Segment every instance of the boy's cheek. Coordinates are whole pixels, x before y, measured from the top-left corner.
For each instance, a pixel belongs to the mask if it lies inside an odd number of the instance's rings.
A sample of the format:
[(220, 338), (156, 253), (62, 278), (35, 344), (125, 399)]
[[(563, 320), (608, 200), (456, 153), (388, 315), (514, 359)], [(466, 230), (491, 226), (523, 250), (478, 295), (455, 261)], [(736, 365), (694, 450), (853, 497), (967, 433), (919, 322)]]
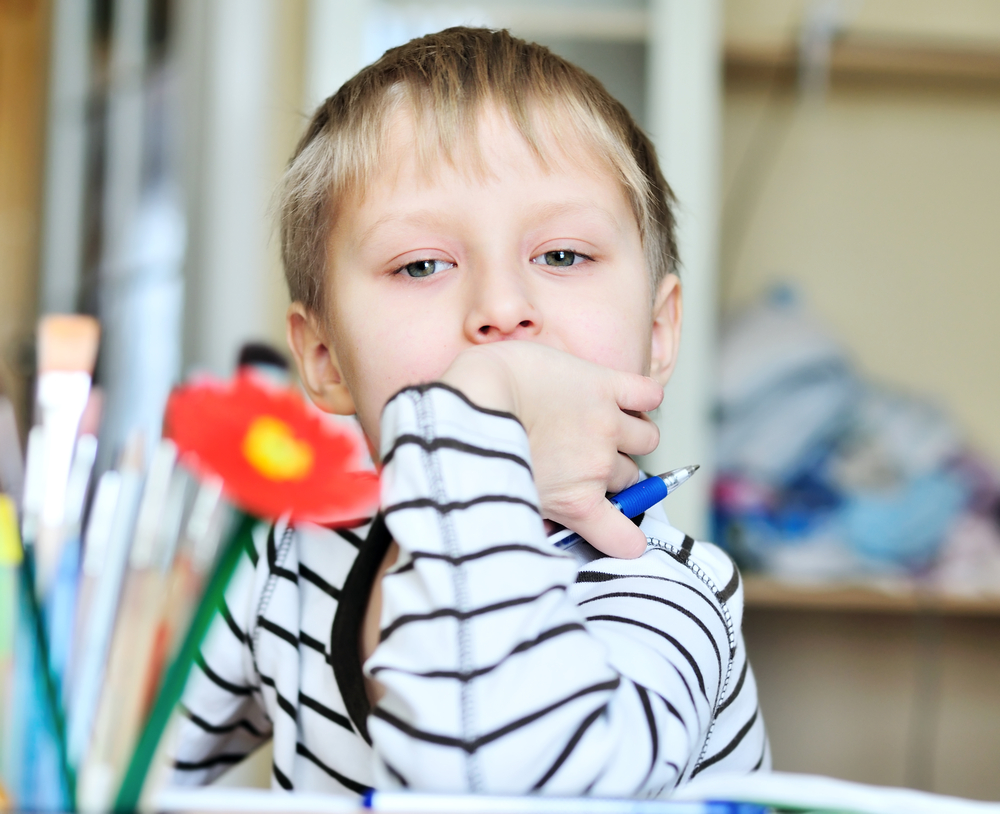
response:
[(435, 354), (430, 347), (427, 353), (420, 353), (420, 345), (401, 342), (371, 350), (367, 359), (360, 360), (352, 375), (348, 376), (347, 382), (357, 407), (359, 420), (365, 433), (374, 443), (378, 442), (381, 414), (387, 402), (398, 392), (406, 387), (436, 380), (440, 378), (458, 353), (458, 349), (442, 352), (440, 346)]
[(650, 355), (651, 331), (647, 324), (638, 324), (634, 316), (630, 319), (612, 320), (594, 319), (586, 330), (575, 332), (571, 341), (567, 343), (566, 350), (579, 358), (611, 369), (645, 375), (648, 371)]

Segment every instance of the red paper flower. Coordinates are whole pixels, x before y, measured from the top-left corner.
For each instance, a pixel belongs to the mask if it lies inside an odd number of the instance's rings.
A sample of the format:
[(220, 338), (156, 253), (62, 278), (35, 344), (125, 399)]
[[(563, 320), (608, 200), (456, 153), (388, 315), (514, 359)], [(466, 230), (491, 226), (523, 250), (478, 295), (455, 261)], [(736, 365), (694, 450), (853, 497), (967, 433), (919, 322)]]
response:
[(241, 372), (230, 383), (205, 380), (175, 389), (167, 405), (164, 434), (177, 444), (181, 454), (199, 474), (214, 473), (223, 479), (225, 492), (242, 509), (261, 518), (274, 519), (289, 512), (292, 519), (328, 523), (364, 517), (372, 513), (378, 502), (378, 477), (374, 472), (361, 470), (362, 452), (361, 440), (345, 429), (332, 426), (310, 411), (296, 391), (274, 388), (248, 372)]

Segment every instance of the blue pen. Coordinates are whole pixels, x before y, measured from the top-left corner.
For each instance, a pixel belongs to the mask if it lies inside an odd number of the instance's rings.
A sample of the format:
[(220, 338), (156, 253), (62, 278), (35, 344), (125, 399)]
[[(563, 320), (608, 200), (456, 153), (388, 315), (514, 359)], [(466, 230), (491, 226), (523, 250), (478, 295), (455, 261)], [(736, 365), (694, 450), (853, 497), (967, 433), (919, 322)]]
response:
[[(692, 465), (647, 478), (637, 483), (610, 498), (610, 502), (626, 516), (633, 518), (643, 513), (658, 503), (684, 483), (699, 469), (699, 465)], [(579, 534), (572, 533), (554, 542), (555, 546), (561, 550), (575, 549), (571, 552), (579, 559), (585, 562), (603, 556), (585, 542)]]

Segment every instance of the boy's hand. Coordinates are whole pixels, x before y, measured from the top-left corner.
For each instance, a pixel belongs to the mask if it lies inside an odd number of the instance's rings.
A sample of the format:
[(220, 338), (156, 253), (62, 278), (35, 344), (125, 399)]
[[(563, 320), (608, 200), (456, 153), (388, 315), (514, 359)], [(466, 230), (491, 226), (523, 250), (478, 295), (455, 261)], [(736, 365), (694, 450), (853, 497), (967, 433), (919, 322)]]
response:
[(646, 549), (645, 535), (606, 499), (606, 493), (617, 493), (638, 481), (639, 469), (627, 455), (646, 455), (655, 449), (660, 438), (657, 426), (641, 413), (656, 408), (663, 399), (662, 387), (653, 378), (612, 370), (535, 342), (507, 341), (474, 347), (460, 353), (440, 380), (456, 388), (481, 407), (510, 412), (520, 420), (527, 431), (543, 517), (557, 522), (576, 532), (607, 555), (623, 558), (637, 557)]

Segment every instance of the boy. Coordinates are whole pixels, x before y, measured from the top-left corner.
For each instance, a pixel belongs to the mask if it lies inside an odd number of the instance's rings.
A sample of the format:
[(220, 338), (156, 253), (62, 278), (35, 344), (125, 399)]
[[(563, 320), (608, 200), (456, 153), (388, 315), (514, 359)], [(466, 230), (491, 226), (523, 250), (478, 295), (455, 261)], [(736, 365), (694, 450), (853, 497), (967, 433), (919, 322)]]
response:
[[(370, 786), (478, 792), (658, 796), (704, 771), (749, 771), (769, 766), (769, 750), (740, 631), (742, 593), (736, 568), (722, 552), (674, 530), (659, 506), (634, 525), (605, 499), (641, 477), (629, 456), (653, 451), (659, 435), (643, 412), (657, 407), (676, 358), (682, 312), (669, 195), (651, 146), (622, 107), (592, 78), (547, 51), (499, 32), (460, 28), (425, 37), (391, 51), (351, 80), (317, 111), (287, 171), (282, 201), (282, 247), (293, 302), (288, 315), (288, 339), (309, 397), (329, 413), (356, 414), (383, 469), (380, 516), (350, 531), (277, 523), (239, 567), (188, 688), (176, 763), (179, 783), (205, 782), (271, 736), (275, 788), (360, 792)], [(608, 556), (581, 567), (546, 541), (553, 522), (577, 531)]]

